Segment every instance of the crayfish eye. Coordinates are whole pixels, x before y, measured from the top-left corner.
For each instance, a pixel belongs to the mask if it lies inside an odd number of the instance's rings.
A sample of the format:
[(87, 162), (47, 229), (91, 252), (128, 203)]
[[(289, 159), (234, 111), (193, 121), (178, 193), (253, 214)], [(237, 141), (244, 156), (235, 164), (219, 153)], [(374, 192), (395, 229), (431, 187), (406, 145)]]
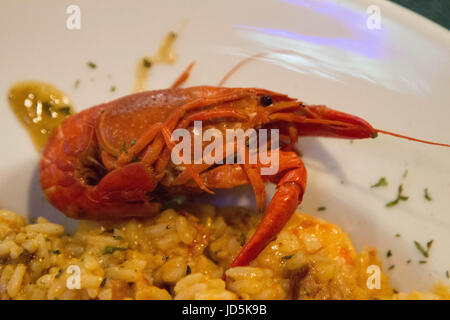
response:
[(272, 98), (268, 95), (265, 95), (261, 97), (260, 100), (261, 105), (265, 107), (270, 105), (274, 103), (273, 102)]

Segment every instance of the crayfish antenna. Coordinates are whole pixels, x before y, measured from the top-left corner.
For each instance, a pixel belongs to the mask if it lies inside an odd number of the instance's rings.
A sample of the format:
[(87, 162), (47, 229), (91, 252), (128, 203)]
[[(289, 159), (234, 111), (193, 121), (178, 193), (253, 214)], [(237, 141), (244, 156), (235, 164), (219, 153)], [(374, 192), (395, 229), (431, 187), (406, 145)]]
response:
[(180, 87), (185, 81), (189, 78), (191, 69), (192, 69), (195, 64), (195, 60), (188, 65), (188, 66), (183, 72), (174, 82), (171, 86), (170, 88), (173, 89)]
[(450, 147), (450, 144), (439, 143), (425, 140), (415, 138), (399, 134), (392, 132), (379, 129), (375, 129), (376, 132), (384, 134), (393, 136), (399, 138), (413, 141), (421, 143), (439, 146), (446, 147)]

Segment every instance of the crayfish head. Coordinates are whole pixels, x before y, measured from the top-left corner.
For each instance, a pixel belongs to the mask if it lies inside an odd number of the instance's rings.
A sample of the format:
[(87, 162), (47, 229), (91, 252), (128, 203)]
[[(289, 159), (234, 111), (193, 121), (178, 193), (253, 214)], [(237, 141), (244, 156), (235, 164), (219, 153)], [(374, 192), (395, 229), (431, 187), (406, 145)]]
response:
[(271, 117), (272, 114), (281, 113), (288, 114), (300, 109), (303, 103), (295, 99), (291, 98), (284, 94), (279, 93), (263, 89), (256, 89), (256, 93), (254, 98), (256, 99), (256, 111), (255, 115), (257, 120), (255, 124), (262, 126), (267, 126), (275, 122)]
[(299, 101), (280, 94), (276, 94), (263, 93), (259, 98), (258, 112), (264, 126), (272, 128), (279, 128), (281, 132), (288, 132), (288, 129), (295, 129), (297, 136), (319, 136), (340, 138), (355, 139), (373, 138), (377, 137), (377, 130), (372, 127), (368, 122), (356, 116), (332, 109), (322, 105), (306, 105)]

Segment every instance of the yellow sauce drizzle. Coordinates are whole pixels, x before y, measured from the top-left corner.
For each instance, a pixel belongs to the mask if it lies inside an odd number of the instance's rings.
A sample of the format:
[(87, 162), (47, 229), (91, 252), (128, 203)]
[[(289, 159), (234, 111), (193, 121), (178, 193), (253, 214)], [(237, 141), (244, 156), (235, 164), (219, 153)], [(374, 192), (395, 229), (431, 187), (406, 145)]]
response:
[(36, 81), (25, 81), (16, 84), (11, 87), (8, 93), (8, 99), (12, 110), (19, 120), (26, 128), (36, 148), (40, 151), (44, 146), (51, 132), (65, 119), (73, 113), (73, 108), (69, 99), (66, 94), (49, 84)]
[(173, 49), (173, 45), (178, 35), (174, 32), (169, 32), (164, 39), (161, 45), (155, 55), (142, 58), (139, 61), (136, 68), (135, 79), (135, 84), (133, 90), (134, 93), (138, 92), (145, 91), (150, 69), (155, 64), (161, 63), (172, 64), (176, 61), (177, 56)]

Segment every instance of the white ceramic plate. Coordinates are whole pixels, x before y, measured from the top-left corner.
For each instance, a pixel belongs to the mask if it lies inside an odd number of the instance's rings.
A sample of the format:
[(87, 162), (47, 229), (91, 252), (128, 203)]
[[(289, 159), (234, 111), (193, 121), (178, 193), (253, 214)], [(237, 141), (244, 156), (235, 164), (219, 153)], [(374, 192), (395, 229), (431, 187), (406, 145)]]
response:
[[(274, 55), (247, 65), (229, 80), (228, 86), (256, 86), (283, 92), (309, 103), (321, 103), (365, 118), (376, 127), (422, 138), (450, 143), (450, 95), (450, 33), (432, 22), (386, 1), (240, 0), (218, 1), (76, 1), (81, 9), (81, 30), (71, 31), (66, 28), (66, 9), (73, 1), (28, 1), (10, 0), (0, 2), (0, 91), (3, 95), (0, 112), (0, 205), (30, 218), (44, 216), (73, 230), (75, 222), (58, 213), (43, 198), (38, 181), (38, 156), (27, 134), (10, 110), (6, 98), (7, 89), (18, 80), (35, 79), (50, 82), (69, 94), (78, 110), (131, 93), (136, 60), (155, 51), (169, 30), (181, 31), (175, 47), (180, 57), (173, 66), (160, 65), (152, 69), (148, 89), (167, 87), (193, 59), (198, 62), (187, 85), (215, 85), (230, 68), (244, 57), (269, 50), (286, 49), (297, 51), (301, 56)], [(309, 184), (301, 210), (335, 223), (348, 232), (359, 251), (366, 245), (377, 247), (385, 267), (396, 265), (389, 273), (394, 287), (402, 290), (429, 289), (432, 283), (445, 280), (445, 273), (450, 267), (450, 154), (448, 149), (413, 143), (381, 135), (376, 140), (354, 141), (314, 138), (302, 139), (299, 145), (309, 172)], [(219, 194), (214, 201), (223, 203), (252, 205), (253, 199), (248, 189), (242, 192), (233, 191)], [(370, 30), (366, 25), (368, 5), (377, 4), (381, 10), (381, 30)], [(434, 242), (428, 264), (417, 264), (423, 258), (413, 244), (414, 239), (424, 244), (432, 238)], [(404, 192), (410, 199), (389, 210), (384, 204), (395, 198), (399, 183), (404, 183)], [(389, 187), (376, 189), (370, 188), (383, 175), (389, 180)], [(86, 61), (95, 61), (99, 67), (94, 71), (86, 67)], [(428, 188), (433, 199), (430, 203), (424, 199), (424, 188)], [(76, 79), (82, 80), (77, 90), (73, 85)], [(327, 206), (327, 211), (317, 212), (318, 206)], [(111, 85), (118, 87), (114, 94), (109, 91)], [(388, 250), (392, 250), (392, 258), (385, 257)], [(407, 168), (407, 178), (401, 178)]]

